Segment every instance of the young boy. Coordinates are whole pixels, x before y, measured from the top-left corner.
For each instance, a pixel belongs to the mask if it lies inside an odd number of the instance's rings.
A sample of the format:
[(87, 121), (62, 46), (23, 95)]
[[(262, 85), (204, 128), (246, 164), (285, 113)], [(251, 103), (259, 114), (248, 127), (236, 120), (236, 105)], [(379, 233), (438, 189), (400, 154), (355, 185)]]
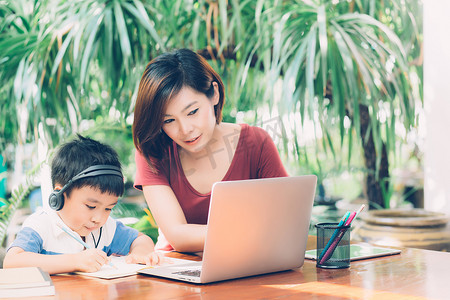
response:
[[(150, 265), (159, 263), (162, 257), (154, 252), (154, 245), (151, 238), (115, 220), (110, 217), (111, 211), (124, 191), (124, 182), (117, 153), (109, 146), (100, 143), (94, 140), (79, 135), (76, 139), (61, 146), (55, 155), (51, 167), (51, 175), (54, 192), (50, 195), (49, 204), (52, 209), (38, 211), (27, 218), (16, 238), (9, 248), (4, 260), (4, 268), (17, 267), (37, 266), (51, 274), (79, 271), (88, 272), (98, 271), (103, 265), (109, 261), (108, 255), (129, 255), (125, 260), (129, 263), (140, 263)], [(82, 242), (89, 247), (86, 249)]]

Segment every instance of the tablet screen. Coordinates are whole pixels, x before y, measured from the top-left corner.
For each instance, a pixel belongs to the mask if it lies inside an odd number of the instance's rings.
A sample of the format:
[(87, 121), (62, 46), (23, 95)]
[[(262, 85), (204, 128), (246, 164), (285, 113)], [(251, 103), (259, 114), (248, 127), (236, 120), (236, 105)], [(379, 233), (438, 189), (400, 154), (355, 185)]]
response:
[[(383, 247), (374, 246), (362, 244), (350, 244), (350, 260), (352, 261), (371, 258), (390, 255), (400, 254), (402, 250)], [(311, 250), (307, 250), (305, 254), (305, 258), (310, 259), (316, 260), (316, 249)]]

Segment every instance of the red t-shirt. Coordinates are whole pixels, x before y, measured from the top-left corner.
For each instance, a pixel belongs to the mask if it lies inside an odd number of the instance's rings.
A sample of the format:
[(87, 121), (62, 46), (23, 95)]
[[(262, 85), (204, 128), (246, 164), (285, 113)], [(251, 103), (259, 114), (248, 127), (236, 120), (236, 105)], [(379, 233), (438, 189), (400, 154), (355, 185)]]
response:
[[(208, 215), (211, 192), (204, 194), (197, 192), (191, 185), (187, 179), (181, 165), (179, 157), (176, 143), (173, 143), (168, 155), (168, 159), (161, 161), (152, 160), (156, 168), (159, 171), (157, 175), (152, 171), (143, 155), (137, 150), (135, 156), (137, 170), (135, 180), (134, 187), (138, 189), (142, 190), (142, 186), (151, 185), (169, 185), (172, 189), (177, 198), (189, 224), (206, 224)], [(262, 128), (250, 126), (246, 124), (241, 124), (241, 131), (227, 137), (229, 142), (235, 139), (239, 138), (236, 150), (233, 157), (229, 168), (222, 181), (227, 181), (251, 179), (279, 177), (287, 177), (288, 175), (281, 161), (279, 154), (275, 145), (268, 133)], [(212, 160), (215, 158), (212, 153)]]

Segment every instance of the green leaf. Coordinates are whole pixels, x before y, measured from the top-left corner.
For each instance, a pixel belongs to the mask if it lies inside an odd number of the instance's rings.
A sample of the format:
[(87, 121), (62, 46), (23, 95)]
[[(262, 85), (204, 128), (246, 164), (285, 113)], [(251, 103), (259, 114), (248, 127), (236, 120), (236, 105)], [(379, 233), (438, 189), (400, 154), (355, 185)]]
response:
[(144, 27), (146, 29), (163, 51), (167, 51), (165, 47), (164, 43), (161, 38), (158, 34), (152, 21), (151, 21), (145, 8), (141, 1), (137, 0), (134, 0), (133, 3), (134, 3), (136, 8), (135, 8), (131, 5), (128, 3), (124, 2), (122, 5), (130, 11)]
[(132, 53), (131, 48), (128, 32), (128, 28), (127, 28), (123, 13), (122, 8), (119, 2), (115, 1), (114, 4), (114, 14), (116, 22), (116, 27), (119, 34), (119, 39), (123, 57), (123, 62), (125, 66), (125, 70), (126, 68), (128, 71), (129, 65), (129, 61), (132, 57)]
[(88, 37), (82, 59), (81, 63), (80, 78), (80, 82), (83, 84), (88, 76), (88, 70), (89, 62), (93, 54), (93, 50), (95, 41), (98, 31), (99, 26), (103, 19), (103, 14), (95, 18), (91, 19), (86, 29), (86, 33), (88, 34)]
[(54, 76), (56, 72), (60, 66), (68, 48), (68, 47), (72, 41), (74, 33), (74, 31), (70, 29), (69, 33), (64, 40), (61, 47), (58, 52), (56, 57), (53, 63), (53, 67), (51, 71), (51, 76)]
[[(315, 65), (316, 43), (316, 32), (317, 28), (316, 28), (315, 23), (311, 28), (310, 32), (309, 32), (306, 40), (307, 44), (306, 68), (306, 78), (307, 92), (308, 92), (307, 96), (311, 104), (314, 102), (315, 91), (314, 87), (315, 73), (314, 67)], [(311, 110), (313, 105), (310, 105)], [(309, 114), (312, 115), (312, 113)]]
[(327, 64), (327, 50), (328, 46), (327, 27), (327, 17), (325, 11), (325, 6), (321, 5), (318, 9), (317, 20), (319, 32), (319, 36), (318, 36), (321, 55), (321, 68), (323, 88), (322, 94), (324, 95), (326, 94), (327, 72), (328, 69)]

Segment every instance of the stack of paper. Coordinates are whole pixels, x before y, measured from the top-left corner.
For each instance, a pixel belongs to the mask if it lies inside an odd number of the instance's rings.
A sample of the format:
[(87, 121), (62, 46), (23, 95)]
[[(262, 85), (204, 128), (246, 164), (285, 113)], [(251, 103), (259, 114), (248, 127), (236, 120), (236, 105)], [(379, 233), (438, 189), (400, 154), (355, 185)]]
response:
[(24, 268), (20, 268), (0, 269), (0, 298), (11, 297), (23, 297), (40, 296), (55, 295), (55, 288), (51, 279), (48, 273), (43, 271), (37, 267), (26, 267)]

